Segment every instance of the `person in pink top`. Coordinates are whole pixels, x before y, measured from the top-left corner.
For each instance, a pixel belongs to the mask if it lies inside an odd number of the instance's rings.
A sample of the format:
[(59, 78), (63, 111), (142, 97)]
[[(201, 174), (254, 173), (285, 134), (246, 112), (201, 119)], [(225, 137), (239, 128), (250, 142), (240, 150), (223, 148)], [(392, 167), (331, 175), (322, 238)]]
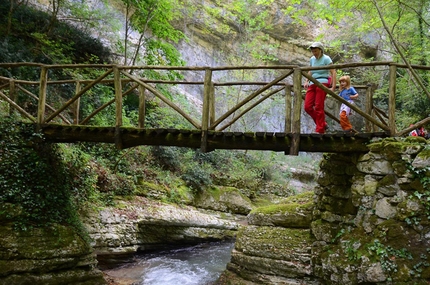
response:
[[(325, 114), (324, 109), (326, 94), (323, 90), (307, 80), (306, 79), (304, 86), (306, 90), (307, 88), (304, 106), (306, 113), (310, 115), (316, 125), (316, 133), (324, 134), (328, 126), (325, 120)], [(325, 66), (333, 64), (332, 60), (329, 56), (324, 54), (324, 48), (322, 43), (318, 42), (315, 42), (309, 47), (313, 55), (310, 60), (310, 66)], [(336, 82), (336, 69), (325, 69), (323, 70), (312, 70), (308, 73), (319, 82), (328, 88), (330, 88), (330, 82)], [(331, 85), (331, 89), (334, 93), (336, 87), (336, 83)]]

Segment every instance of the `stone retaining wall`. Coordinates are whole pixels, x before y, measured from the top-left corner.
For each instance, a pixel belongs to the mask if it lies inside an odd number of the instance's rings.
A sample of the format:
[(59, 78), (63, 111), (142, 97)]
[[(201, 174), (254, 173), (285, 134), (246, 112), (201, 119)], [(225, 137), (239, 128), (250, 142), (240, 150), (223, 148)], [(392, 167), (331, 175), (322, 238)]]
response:
[(312, 194), (313, 200), (307, 202), (306, 195), (291, 197), (277, 205), (253, 210), (248, 216), (249, 225), (240, 228), (230, 263), (219, 280), (219, 284), (343, 284), (428, 284), (430, 275), (430, 143), (422, 138), (409, 137), (407, 138), (391, 138), (375, 141), (369, 145), (369, 152), (363, 155), (357, 154), (325, 154), (321, 163), (316, 188)]
[(314, 274), (324, 280), (326, 284), (391, 284), (428, 284), (426, 280), (430, 278), (430, 245), (429, 241), (430, 233), (429, 212), (430, 194), (430, 145), (423, 138), (391, 138), (378, 141), (369, 145), (369, 152), (364, 155), (326, 155), (322, 165), (315, 194), (316, 200), (311, 229), (317, 241), (313, 245), (313, 262)]

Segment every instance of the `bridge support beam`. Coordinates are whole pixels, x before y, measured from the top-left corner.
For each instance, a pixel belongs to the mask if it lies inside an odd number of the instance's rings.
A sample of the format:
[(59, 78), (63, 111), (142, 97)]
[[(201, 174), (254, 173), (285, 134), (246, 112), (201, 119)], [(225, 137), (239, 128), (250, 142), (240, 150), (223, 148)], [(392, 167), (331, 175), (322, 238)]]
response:
[[(297, 155), (299, 151), (308, 152), (332, 152), (336, 153), (349, 152), (368, 152), (367, 143), (375, 137), (387, 137), (387, 133), (362, 133), (354, 135), (337, 134), (294, 134), (261, 132), (255, 133), (229, 132), (217, 132), (209, 130), (207, 134), (207, 150), (220, 149), (262, 150), (286, 152), (290, 149), (294, 135), (301, 136), (295, 140), (300, 142), (297, 151)], [(94, 127), (86, 126), (45, 124), (41, 126), (41, 131), (47, 141), (56, 143), (65, 142), (71, 143), (79, 141), (113, 143), (122, 149), (128, 148), (140, 145), (155, 145), (185, 147), (197, 149), (201, 148), (201, 143), (202, 133), (200, 130), (154, 129), (127, 128), (123, 127), (118, 128), (110, 127)]]

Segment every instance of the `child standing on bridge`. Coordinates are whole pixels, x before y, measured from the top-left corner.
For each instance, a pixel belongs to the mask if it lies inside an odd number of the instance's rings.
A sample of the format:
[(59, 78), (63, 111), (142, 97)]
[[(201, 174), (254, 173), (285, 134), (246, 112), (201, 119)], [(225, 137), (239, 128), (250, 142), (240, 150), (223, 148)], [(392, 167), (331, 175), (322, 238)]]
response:
[[(359, 95), (355, 89), (355, 88), (351, 86), (351, 82), (350, 77), (351, 76), (345, 75), (341, 77), (340, 77), (339, 81), (340, 87), (339, 86), (340, 91), (339, 96), (341, 97), (349, 103), (353, 104), (353, 100), (355, 100)], [(351, 124), (349, 120), (348, 116), (351, 115), (351, 108), (346, 105), (343, 102), (340, 108), (340, 124), (345, 133), (352, 133), (354, 132)]]

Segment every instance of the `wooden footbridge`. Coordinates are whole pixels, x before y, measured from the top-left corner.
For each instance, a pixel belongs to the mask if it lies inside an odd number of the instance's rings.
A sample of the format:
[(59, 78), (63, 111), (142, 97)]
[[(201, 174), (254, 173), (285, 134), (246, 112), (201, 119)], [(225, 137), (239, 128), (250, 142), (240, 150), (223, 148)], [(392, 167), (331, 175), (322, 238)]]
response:
[[(428, 118), (405, 130), (397, 131), (395, 121), (396, 69), (408, 67), (390, 62), (375, 62), (364, 64), (352, 64), (334, 65), (329, 67), (344, 70), (355, 68), (385, 68), (388, 72), (389, 87), (386, 93), (389, 109), (383, 110), (373, 105), (373, 95), (376, 87), (372, 85), (360, 86), (355, 85), (363, 99), (362, 107), (350, 104), (320, 84), (308, 75), (308, 71), (316, 68), (293, 66), (214, 67), (123, 66), (115, 65), (47, 65), (32, 63), (0, 63), (0, 107), (8, 110), (10, 115), (17, 112), (23, 120), (34, 125), (36, 130), (42, 133), (47, 142), (94, 142), (113, 143), (120, 149), (141, 145), (157, 145), (199, 148), (205, 152), (217, 149), (245, 149), (282, 151), (288, 154), (297, 155), (299, 151), (314, 152), (367, 152), (366, 143), (376, 137), (403, 136), (416, 127), (429, 122)], [(301, 118), (308, 115), (302, 114), (304, 93), (302, 82), (303, 76), (326, 90), (334, 100), (347, 104), (363, 119), (363, 128), (352, 135), (336, 132), (324, 134), (302, 133)], [(249, 130), (246, 123), (238, 124), (246, 115), (276, 97), (280, 98), (283, 111), (282, 129), (266, 130)], [(186, 121), (185, 127), (164, 127), (167, 123), (159, 123), (160, 127), (154, 127), (154, 119), (148, 123), (147, 104), (151, 100), (172, 109)], [(190, 93), (202, 95), (200, 110), (187, 111), (177, 95), (187, 89), (192, 89)], [(270, 78), (264, 82), (252, 80), (230, 81), (239, 74), (243, 75), (247, 72), (258, 73), (259, 77)], [(133, 96), (137, 99), (135, 113), (128, 112), (125, 104), (126, 96)], [(36, 75), (34, 81), (20, 79), (13, 75), (19, 73)], [(111, 122), (96, 120), (99, 112), (108, 112)], [(236, 88), (242, 96), (233, 96), (224, 88)], [(339, 123), (337, 111), (334, 115), (326, 110), (326, 116)], [(100, 100), (100, 105), (90, 110), (86, 105)], [(224, 104), (228, 99), (234, 99), (234, 104)], [(429, 69), (429, 67), (413, 66), (418, 69)]]

